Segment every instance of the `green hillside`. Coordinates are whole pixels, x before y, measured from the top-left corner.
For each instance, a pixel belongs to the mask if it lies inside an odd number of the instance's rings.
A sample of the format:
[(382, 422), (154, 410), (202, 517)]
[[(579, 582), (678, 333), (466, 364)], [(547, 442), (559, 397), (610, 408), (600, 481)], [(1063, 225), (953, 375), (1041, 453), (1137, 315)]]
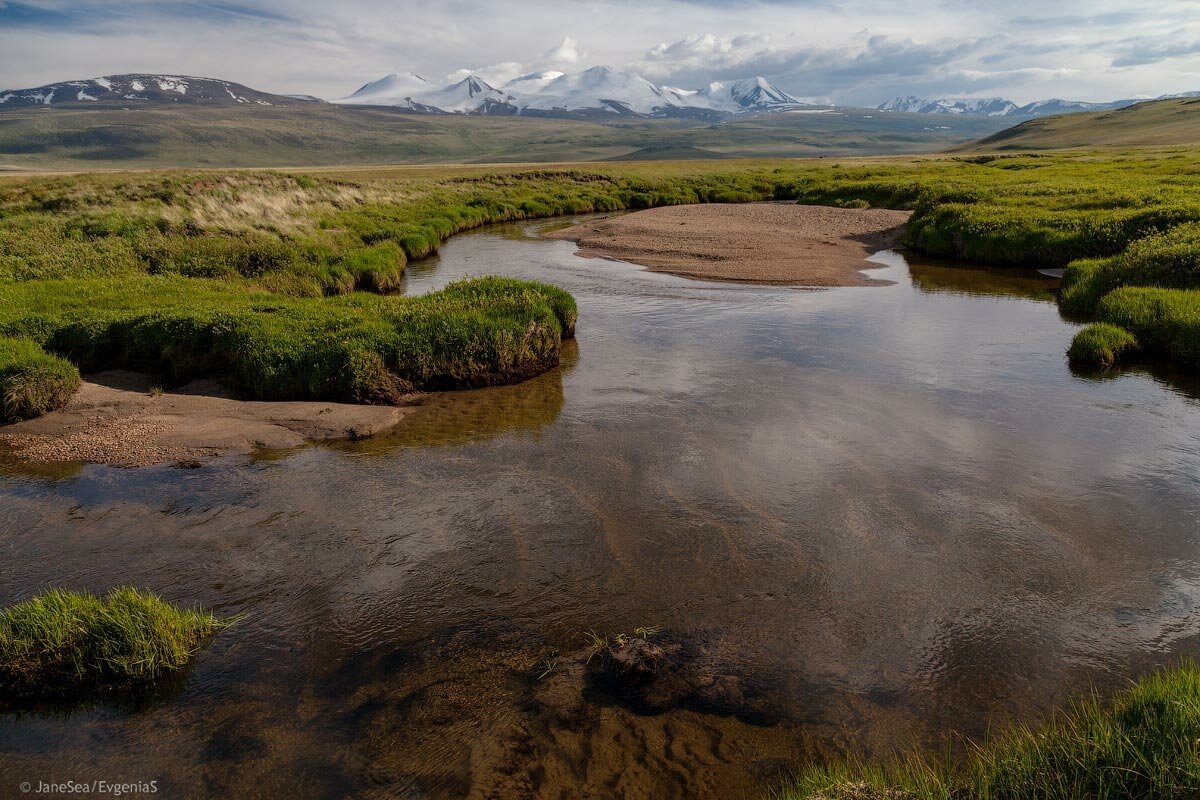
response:
[(1031, 120), (954, 149), (961, 151), (995, 151), (1100, 148), (1158, 147), (1200, 143), (1200, 97), (1145, 102), (1114, 111), (1071, 114)]

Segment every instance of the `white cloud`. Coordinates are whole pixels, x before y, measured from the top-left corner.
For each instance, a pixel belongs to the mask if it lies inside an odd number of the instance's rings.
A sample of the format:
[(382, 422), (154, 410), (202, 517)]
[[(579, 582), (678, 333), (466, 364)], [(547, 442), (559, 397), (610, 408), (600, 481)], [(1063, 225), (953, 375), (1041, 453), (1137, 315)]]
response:
[(543, 54), (541, 60), (551, 66), (557, 66), (564, 65), (569, 66), (578, 63), (582, 57), (578, 49), (578, 41), (567, 35), (559, 45)]
[(874, 103), (894, 93), (1005, 95), (1020, 102), (1052, 96), (1094, 100), (1200, 89), (1200, 20), (1194, 0), (1058, 0), (1050, 11), (1043, 0), (985, 4), (972, 0), (911, 0), (903, 4), (874, 0), (584, 0), (580, 3), (525, 0), (519, 5), (450, 0), (435, 5), (405, 0), (230, 0), (224, 3), (81, 0), (36, 0), (36, 4), (0, 0), (0, 84), (18, 88), (66, 79), (127, 71), (175, 72), (218, 76), (270, 91), (342, 96), (387, 72), (411, 70), (434, 77), (477, 72), (494, 84), (542, 69), (578, 69), (599, 64), (636, 67), (655, 80), (696, 88), (712, 79), (762, 74), (798, 96), (828, 95), (841, 102)]

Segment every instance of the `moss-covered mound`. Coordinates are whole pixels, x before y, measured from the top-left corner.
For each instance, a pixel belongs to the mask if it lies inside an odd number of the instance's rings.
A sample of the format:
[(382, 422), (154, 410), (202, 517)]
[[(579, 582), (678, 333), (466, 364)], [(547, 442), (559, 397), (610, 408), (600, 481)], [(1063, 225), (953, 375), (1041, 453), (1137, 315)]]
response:
[(1023, 728), (981, 746), (960, 762), (914, 755), (892, 765), (846, 762), (809, 769), (778, 795), (779, 800), (872, 800), (879, 798), (918, 800), (1169, 800), (1200, 797), (1200, 667), (1190, 664), (1146, 677), (1106, 704), (1091, 698), (1042, 728)]
[(141, 276), (124, 279), (86, 279), (0, 283), (0, 333), (27, 337), (26, 347), (42, 347), (65, 356), (88, 371), (117, 367), (148, 370), (178, 381), (202, 377), (227, 377), (255, 399), (329, 399), (389, 403), (402, 391), (485, 386), (522, 380), (557, 365), (562, 339), (573, 336), (577, 308), (569, 294), (549, 285), (499, 278), (482, 278), (458, 282), (439, 292), (413, 298), (360, 293), (329, 299), (286, 297), (222, 281), (171, 276)]
[(0, 698), (11, 703), (29, 699), (76, 697), (97, 690), (129, 687), (174, 673), (187, 666), (205, 640), (223, 625), (208, 612), (178, 609), (150, 593), (131, 588), (119, 588), (102, 597), (83, 592), (50, 590), (0, 611)]
[(1083, 329), (1076, 335), (1068, 352), (1068, 357), (1072, 364), (1083, 368), (1100, 369), (1108, 369), (1120, 362), (1122, 358), (1127, 358), (1138, 349), (1137, 339), (1128, 331), (1123, 328), (1106, 323), (1095, 323)]
[(12, 422), (36, 417), (58, 408), (67, 402), (80, 383), (79, 370), (67, 360), (47, 353), (41, 346), (31, 340), (0, 337), (0, 422)]

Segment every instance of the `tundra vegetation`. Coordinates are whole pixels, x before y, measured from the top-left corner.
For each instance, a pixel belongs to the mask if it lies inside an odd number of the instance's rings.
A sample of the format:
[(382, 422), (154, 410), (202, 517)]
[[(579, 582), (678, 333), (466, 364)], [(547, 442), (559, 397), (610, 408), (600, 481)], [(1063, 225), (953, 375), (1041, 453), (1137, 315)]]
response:
[(914, 754), (885, 765), (846, 761), (814, 767), (799, 774), (775, 800), (1128, 800), (1170, 800), (1200, 796), (1200, 667), (1186, 664), (1147, 676), (1106, 704), (1093, 696), (1040, 727), (1020, 727), (983, 745), (972, 745), (966, 758), (959, 760)]
[(324, 172), (314, 175), (264, 172), (103, 174), (5, 179), (0, 185), (0, 390), (6, 420), (36, 415), (63, 402), (81, 370), (126, 367), (150, 371), (171, 382), (209, 375), (229, 379), (253, 398), (387, 402), (412, 389), (480, 386), (521, 380), (556, 364), (563, 339), (573, 335), (576, 312), (573, 298), (552, 286), (493, 277), (468, 280), (421, 298), (397, 295), (407, 261), (431, 255), (449, 235), (487, 223), (689, 203), (733, 203), (765, 200), (913, 210), (905, 242), (920, 253), (987, 264), (1067, 268), (1063, 305), (1127, 332), (1092, 329), (1072, 352), (1077, 361), (1101, 367), (1137, 353), (1192, 362), (1200, 359), (1199, 269), (1200, 158), (1189, 150), (1096, 155), (982, 156), (856, 161), (629, 163), (567, 169), (454, 168)]
[(204, 641), (226, 624), (204, 611), (179, 609), (152, 594), (130, 588), (119, 588), (101, 597), (84, 592), (50, 590), (0, 611), (0, 703), (13, 704), (46, 699), (73, 699), (84, 693), (133, 688), (180, 671), (188, 665)]

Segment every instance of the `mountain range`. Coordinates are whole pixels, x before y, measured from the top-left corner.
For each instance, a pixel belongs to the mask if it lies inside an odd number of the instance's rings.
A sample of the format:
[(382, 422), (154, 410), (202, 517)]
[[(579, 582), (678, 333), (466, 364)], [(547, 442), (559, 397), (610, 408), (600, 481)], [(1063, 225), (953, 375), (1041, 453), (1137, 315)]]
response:
[[(1003, 98), (965, 99), (933, 99), (914, 96), (895, 97), (879, 105), (877, 110), (913, 113), (971, 115), (1032, 118), (1077, 113), (1114, 110), (1131, 106), (1151, 98), (1127, 99), (1098, 103), (1052, 99), (1020, 105)], [(1163, 95), (1153, 99), (1176, 99), (1200, 96), (1200, 92), (1187, 92), (1178, 94)]]
[[(475, 74), (442, 86), (414, 73), (394, 73), (364, 85), (351, 95), (331, 101), (339, 105), (383, 107), (425, 114), (487, 116), (516, 116), (590, 119), (669, 118), (720, 121), (751, 113), (798, 111), (816, 113), (847, 108), (810, 103), (786, 92), (762, 76), (711, 83), (697, 90), (657, 84), (631, 70), (599, 66), (572, 73), (550, 71), (525, 74), (497, 87)], [(222, 79), (164, 74), (124, 74), (49, 84), (35, 88), (0, 91), (0, 110), (35, 107), (136, 107), (148, 105), (281, 106), (326, 102), (310, 95), (271, 95)], [(1098, 103), (1051, 99), (1020, 105), (1003, 98), (963, 99), (902, 96), (880, 103), (876, 111), (981, 117), (1027, 119), (1082, 112), (1119, 110), (1143, 101), (1137, 98)], [(1158, 97), (1170, 99), (1200, 96), (1200, 91)]]
[(436, 86), (415, 73), (396, 73), (364, 85), (350, 96), (333, 101), (340, 104), (402, 107), (419, 112), (500, 115), (565, 116), (721, 117), (749, 112), (775, 111), (809, 106), (761, 77), (712, 83), (702, 89), (692, 90), (656, 84), (630, 70), (599, 66), (574, 73), (551, 71), (521, 76), (497, 88), (475, 74), (446, 86)]

